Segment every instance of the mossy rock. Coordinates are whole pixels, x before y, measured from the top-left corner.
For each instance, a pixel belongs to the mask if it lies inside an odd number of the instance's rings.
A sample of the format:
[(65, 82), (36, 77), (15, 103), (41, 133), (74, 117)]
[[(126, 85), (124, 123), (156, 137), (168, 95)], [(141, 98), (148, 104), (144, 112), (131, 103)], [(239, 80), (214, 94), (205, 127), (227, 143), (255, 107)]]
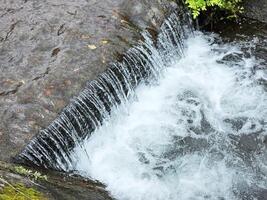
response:
[(0, 200), (47, 200), (47, 198), (45, 198), (43, 194), (36, 190), (32, 188), (29, 188), (25, 186), (22, 184), (17, 184), (15, 185), (7, 185), (0, 190)]
[(31, 168), (10, 163), (0, 162), (0, 200), (45, 200), (73, 200), (77, 199), (86, 200), (112, 200), (109, 194), (105, 189), (105, 186), (99, 182), (90, 180), (77, 175), (66, 173), (48, 170)]

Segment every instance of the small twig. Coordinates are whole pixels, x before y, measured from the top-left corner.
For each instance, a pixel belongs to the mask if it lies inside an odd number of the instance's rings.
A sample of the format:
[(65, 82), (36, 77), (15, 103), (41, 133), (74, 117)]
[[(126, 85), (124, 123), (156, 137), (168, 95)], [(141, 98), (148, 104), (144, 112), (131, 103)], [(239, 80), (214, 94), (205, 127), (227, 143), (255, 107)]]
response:
[(57, 32), (58, 37), (59, 36), (65, 32), (64, 28), (65, 24), (62, 24), (59, 28)]
[(68, 14), (76, 16), (77, 12), (77, 11), (76, 9), (74, 13), (69, 11), (67, 11)]
[(15, 28), (16, 24), (17, 26), (18, 21), (16, 22), (12, 24), (11, 24), (10, 28), (5, 37), (4, 40), (7, 40), (8, 38), (12, 33)]

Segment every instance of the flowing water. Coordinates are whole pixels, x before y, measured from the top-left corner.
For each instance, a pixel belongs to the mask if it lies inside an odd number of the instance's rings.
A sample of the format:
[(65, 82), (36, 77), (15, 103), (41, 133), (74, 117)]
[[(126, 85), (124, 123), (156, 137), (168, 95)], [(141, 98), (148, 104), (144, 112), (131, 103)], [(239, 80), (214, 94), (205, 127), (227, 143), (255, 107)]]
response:
[(119, 200), (233, 200), (267, 199), (267, 70), (263, 63), (255, 58), (251, 52), (254, 42), (224, 44), (218, 36), (194, 31), (187, 13), (173, 14), (164, 22), (157, 40), (151, 38), (148, 33), (144, 33), (144, 41), (129, 50), (124, 56), (121, 62), (111, 64), (105, 72), (99, 75), (96, 80), (89, 82), (83, 91), (76, 97), (72, 99), (70, 103), (51, 124), (32, 140), (16, 159), (20, 162), (58, 170), (71, 171), (105, 183), (112, 196)]
[(180, 60), (175, 53), (168, 55), (169, 64), (164, 67), (157, 81), (147, 84), (140, 84), (135, 91), (134, 97), (120, 106), (112, 108), (111, 117), (74, 151), (72, 155), (75, 161), (75, 169), (82, 175), (97, 179), (106, 184), (107, 188), (116, 199), (123, 200), (189, 200), (208, 199), (217, 200), (263, 198), (258, 194), (267, 188), (267, 154), (266, 150), (267, 122), (267, 98), (266, 87), (263, 83), (267, 81), (267, 70), (250, 54), (249, 45), (245, 43), (246, 49), (241, 51), (244, 44), (222, 44), (217, 36), (195, 32), (185, 40), (183, 56)]
[(139, 40), (138, 44), (127, 51), (123, 56), (120, 62), (111, 63), (105, 72), (101, 73), (95, 80), (89, 81), (84, 89), (80, 92), (78, 96), (71, 99), (69, 105), (66, 106), (55, 120), (46, 128), (33, 138), (25, 148), (14, 160), (19, 163), (63, 171), (69, 171), (73, 169), (72, 150), (78, 146), (82, 146), (83, 141), (87, 138), (110, 118), (113, 107), (118, 107), (123, 105), (135, 95), (135, 90), (138, 85), (157, 81), (163, 69), (174, 61), (173, 56), (177, 59), (182, 57), (184, 46), (183, 42), (192, 32), (192, 27), (188, 15), (184, 12), (172, 13), (162, 25), (160, 33), (156, 41), (147, 32), (143, 32), (143, 40)]

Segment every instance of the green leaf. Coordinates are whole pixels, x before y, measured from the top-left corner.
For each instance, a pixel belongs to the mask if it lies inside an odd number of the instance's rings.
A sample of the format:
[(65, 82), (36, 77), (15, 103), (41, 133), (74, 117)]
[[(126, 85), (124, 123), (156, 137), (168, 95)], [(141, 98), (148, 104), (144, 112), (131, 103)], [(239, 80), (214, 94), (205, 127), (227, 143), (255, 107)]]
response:
[(200, 12), (207, 10), (207, 8), (216, 8), (214, 7), (220, 8), (220, 9), (229, 11), (231, 16), (236, 16), (236, 14), (242, 12), (243, 9), (241, 5), (240, 7), (240, 3), (244, 0), (186, 0), (186, 3), (191, 10), (192, 12), (193, 18), (195, 18), (199, 16)]

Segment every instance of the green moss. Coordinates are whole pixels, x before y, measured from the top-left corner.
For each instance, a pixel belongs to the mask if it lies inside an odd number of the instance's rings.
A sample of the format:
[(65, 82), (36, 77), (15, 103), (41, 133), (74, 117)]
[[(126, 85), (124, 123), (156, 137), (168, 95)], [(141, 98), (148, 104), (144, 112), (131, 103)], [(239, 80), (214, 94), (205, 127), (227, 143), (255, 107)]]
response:
[(200, 13), (201, 12), (205, 11), (209, 8), (217, 8), (228, 11), (231, 15), (232, 16), (237, 16), (235, 15), (243, 11), (243, 7), (239, 4), (241, 4), (243, 0), (186, 0), (186, 3), (188, 6), (192, 11), (193, 17), (196, 18)]
[(46, 200), (48, 199), (44, 197), (43, 194), (32, 188), (28, 188), (26, 187), (22, 184), (17, 184), (15, 185), (7, 185), (3, 188), (0, 191), (0, 200)]
[(16, 166), (14, 169), (15, 172), (21, 175), (22, 175), (33, 178), (36, 180), (46, 180), (47, 182), (47, 177), (46, 175), (42, 175), (41, 173), (36, 171), (34, 172), (31, 170), (25, 168), (21, 166)]

